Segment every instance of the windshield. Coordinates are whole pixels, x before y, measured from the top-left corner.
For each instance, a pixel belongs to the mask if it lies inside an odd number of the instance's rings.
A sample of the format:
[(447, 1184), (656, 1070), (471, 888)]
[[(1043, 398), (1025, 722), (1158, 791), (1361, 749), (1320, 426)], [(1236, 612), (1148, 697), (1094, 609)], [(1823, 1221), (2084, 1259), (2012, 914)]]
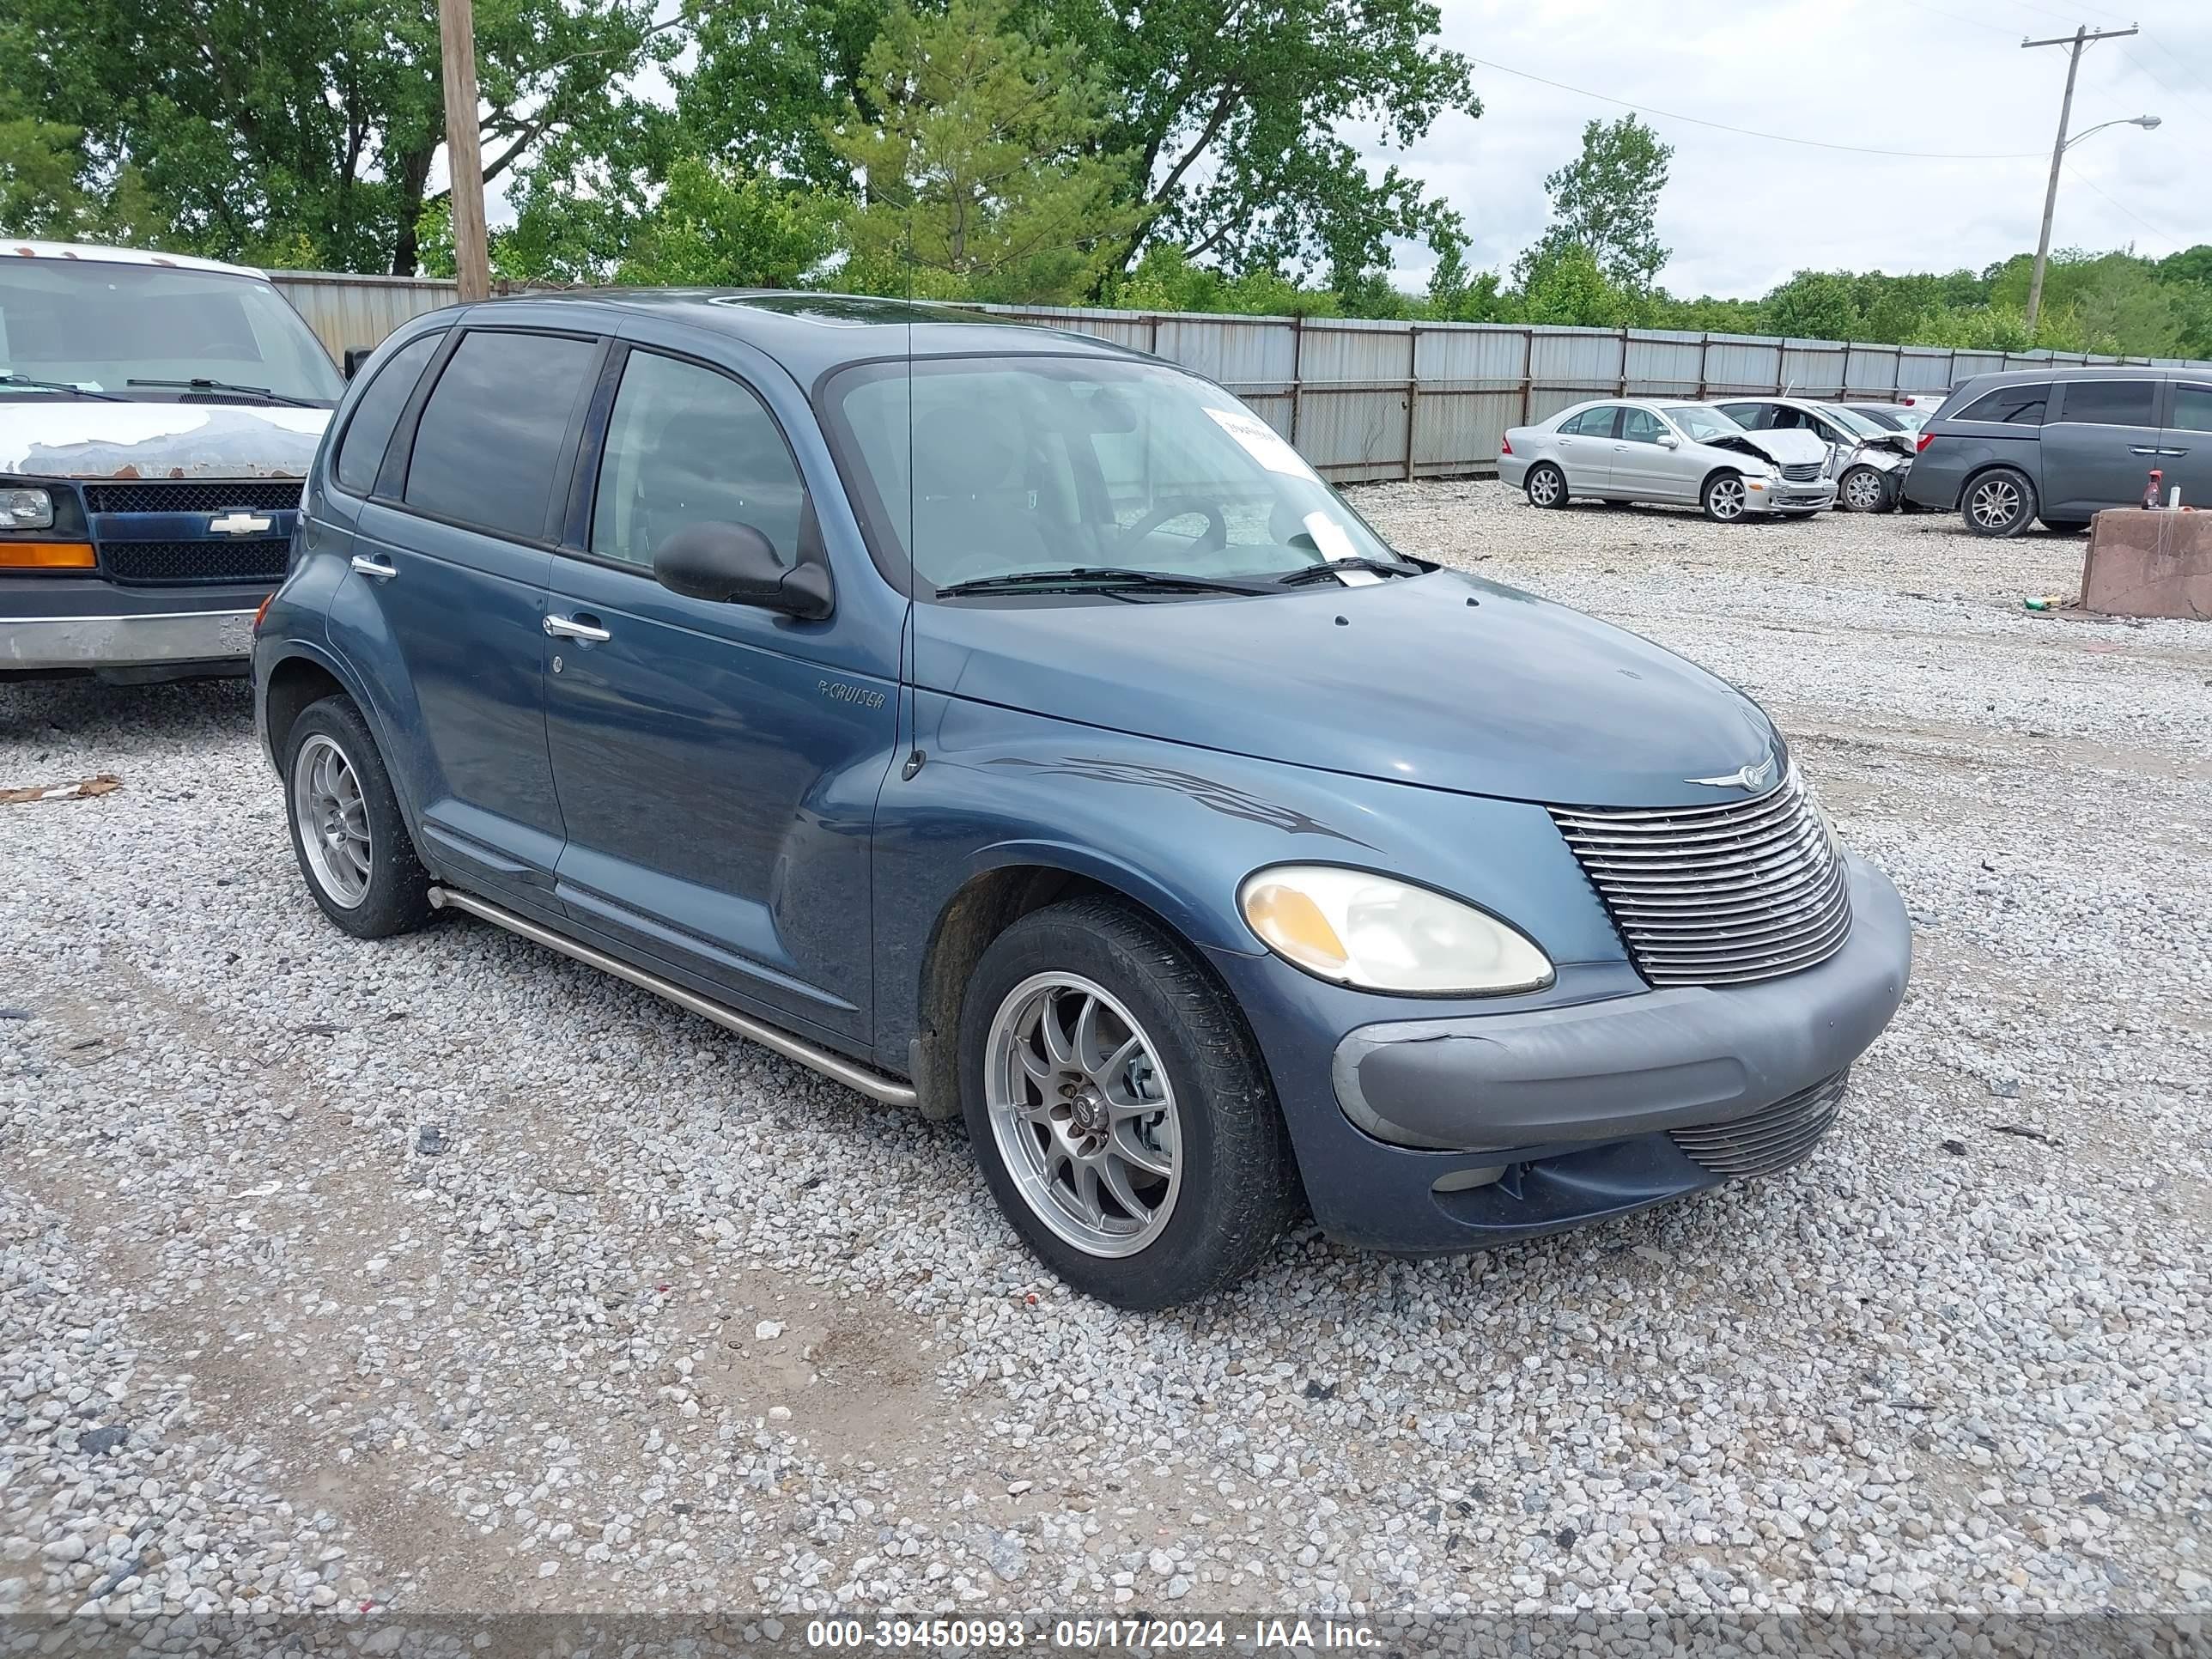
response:
[[(298, 314), (269, 283), (249, 276), (82, 260), (17, 258), (0, 260), (0, 373), (146, 400), (173, 402), (192, 393), (190, 388), (131, 387), (132, 380), (187, 380), (203, 379), (269, 390), (277, 396), (333, 404), (343, 388), (330, 357)], [(63, 394), (0, 382), (0, 397), (52, 397)]]
[(1214, 579), (1279, 574), (1345, 559), (1396, 556), (1263, 419), (1219, 388), (1168, 368), (1103, 360), (1025, 356), (927, 360), (855, 366), (837, 376), (825, 401), (854, 494), (886, 562), (911, 558), (916, 576), (933, 588), (1021, 573), (1095, 567)]
[(1841, 405), (1822, 405), (1823, 412), (1847, 430), (1861, 437), (1877, 437), (1884, 435), (1884, 428), (1876, 422), (1856, 410)]
[(1743, 433), (1746, 428), (1716, 408), (1702, 405), (1668, 406), (1662, 412), (1692, 441), (1707, 442), (1716, 438)]

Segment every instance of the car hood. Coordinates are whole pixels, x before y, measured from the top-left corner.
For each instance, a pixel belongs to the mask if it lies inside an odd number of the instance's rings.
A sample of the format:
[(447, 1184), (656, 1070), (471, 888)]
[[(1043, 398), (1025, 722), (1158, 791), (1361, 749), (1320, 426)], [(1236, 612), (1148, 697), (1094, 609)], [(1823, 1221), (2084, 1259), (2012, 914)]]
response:
[(21, 400), (12, 395), (0, 400), (0, 473), (76, 479), (132, 480), (306, 476), (331, 411), (319, 408), (114, 402)]
[(1729, 452), (1747, 453), (1763, 457), (1778, 465), (1826, 461), (1829, 446), (1814, 434), (1799, 428), (1772, 430), (1748, 431), (1706, 441), (1705, 447)]
[(1298, 589), (1278, 597), (1098, 603), (929, 604), (915, 607), (916, 674), (923, 688), (1105, 729), (1373, 778), (1508, 799), (1587, 805), (1669, 805), (1725, 799), (1698, 779), (1722, 778), (1775, 756), (1783, 745), (1765, 713), (1733, 686), (1635, 635), (1529, 594), (1448, 570), (1364, 586)]

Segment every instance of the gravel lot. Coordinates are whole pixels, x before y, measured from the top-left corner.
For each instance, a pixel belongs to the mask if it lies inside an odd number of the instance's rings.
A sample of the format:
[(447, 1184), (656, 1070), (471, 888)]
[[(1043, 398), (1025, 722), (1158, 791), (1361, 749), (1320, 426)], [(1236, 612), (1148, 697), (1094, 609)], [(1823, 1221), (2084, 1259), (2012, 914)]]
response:
[(476, 923), (363, 945), (323, 924), (301, 884), (240, 687), (0, 687), (0, 787), (116, 773), (114, 793), (0, 811), (0, 1610), (443, 1610), (1657, 1608), (2212, 1610), (2212, 1309), (2208, 1309), (2212, 1003), (2212, 629), (2027, 614), (2019, 599), (2073, 586), (2080, 539), (1982, 543), (1926, 516), (1723, 526), (1662, 511), (1535, 512), (1493, 482), (1376, 487), (1356, 499), (1401, 545), (1592, 609), (1717, 667), (1774, 709), (1851, 841), (1896, 878), (1920, 927), (1916, 986), (1827, 1145), (1799, 1170), (1586, 1233), (1464, 1260), (1398, 1264), (1299, 1236), (1240, 1292), (1200, 1310), (1145, 1317), (1071, 1300), (1022, 1253), (972, 1171), (963, 1133), (882, 1110), (638, 993)]

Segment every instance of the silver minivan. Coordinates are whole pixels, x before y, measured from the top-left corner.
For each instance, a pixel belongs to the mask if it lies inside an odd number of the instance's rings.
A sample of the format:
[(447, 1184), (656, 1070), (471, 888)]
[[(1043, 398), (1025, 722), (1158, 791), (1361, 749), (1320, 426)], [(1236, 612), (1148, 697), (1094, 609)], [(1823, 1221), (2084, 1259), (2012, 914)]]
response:
[(1968, 528), (1984, 537), (2010, 537), (2037, 519), (2054, 532), (2079, 532), (2102, 508), (2142, 504), (2154, 470), (2160, 474), (2161, 492), (2179, 485), (2185, 502), (2212, 505), (2212, 367), (2111, 366), (2014, 370), (1972, 377), (1957, 386), (1917, 440), (1920, 449), (1906, 483), (1905, 499), (1922, 507), (1960, 510)]

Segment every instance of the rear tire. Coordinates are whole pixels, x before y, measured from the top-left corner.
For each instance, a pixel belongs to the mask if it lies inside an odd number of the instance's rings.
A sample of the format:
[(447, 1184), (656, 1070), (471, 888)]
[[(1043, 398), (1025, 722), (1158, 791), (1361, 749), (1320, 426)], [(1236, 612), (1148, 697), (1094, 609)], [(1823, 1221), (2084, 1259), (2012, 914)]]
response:
[(1524, 491), (1531, 505), (1541, 508), (1556, 508), (1566, 507), (1569, 500), (1565, 476), (1561, 469), (1547, 461), (1533, 465), (1524, 479)]
[(295, 856), (312, 896), (328, 918), (346, 933), (361, 939), (380, 939), (418, 929), (435, 914), (428, 900), (429, 877), (416, 855), (380, 756), (362, 716), (349, 699), (336, 694), (316, 702), (297, 716), (288, 736), (283, 774), (287, 813)]
[(2033, 485), (2025, 474), (2010, 467), (1997, 467), (1978, 476), (1968, 486), (1960, 501), (1961, 516), (1967, 527), (1977, 535), (1992, 538), (2007, 538), (2018, 535), (2036, 515), (2037, 503)]
[(1707, 520), (1721, 522), (1737, 522), (1749, 514), (1748, 494), (1741, 474), (1725, 470), (1714, 474), (1707, 479), (1700, 492), (1700, 505)]
[(1179, 942), (1152, 920), (1111, 899), (1083, 897), (1024, 915), (986, 948), (968, 985), (959, 1028), (961, 1093), (975, 1154), (998, 1205), (1032, 1252), (1074, 1289), (1121, 1307), (1147, 1310), (1194, 1299), (1234, 1282), (1266, 1255), (1293, 1218), (1300, 1194), (1286, 1129), (1255, 1044), (1235, 1006)]

